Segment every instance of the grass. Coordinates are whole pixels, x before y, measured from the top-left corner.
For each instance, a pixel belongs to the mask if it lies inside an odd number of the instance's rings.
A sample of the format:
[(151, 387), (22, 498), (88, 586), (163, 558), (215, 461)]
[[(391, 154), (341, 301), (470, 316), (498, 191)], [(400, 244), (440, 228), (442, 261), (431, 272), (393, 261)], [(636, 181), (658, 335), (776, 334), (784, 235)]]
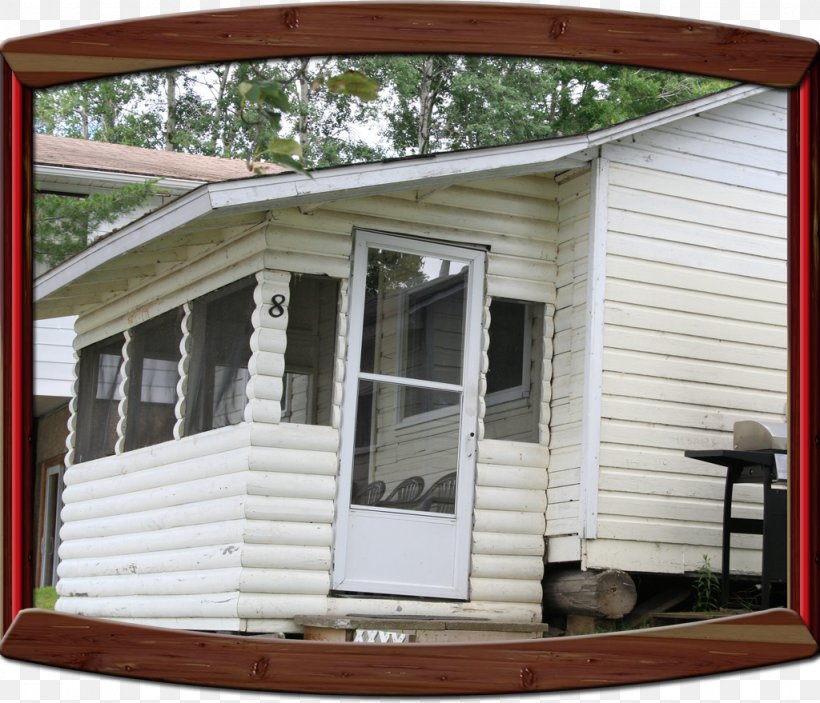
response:
[(55, 605), (58, 597), (56, 589), (53, 585), (48, 587), (36, 588), (34, 591), (34, 607), (42, 609), (54, 610)]

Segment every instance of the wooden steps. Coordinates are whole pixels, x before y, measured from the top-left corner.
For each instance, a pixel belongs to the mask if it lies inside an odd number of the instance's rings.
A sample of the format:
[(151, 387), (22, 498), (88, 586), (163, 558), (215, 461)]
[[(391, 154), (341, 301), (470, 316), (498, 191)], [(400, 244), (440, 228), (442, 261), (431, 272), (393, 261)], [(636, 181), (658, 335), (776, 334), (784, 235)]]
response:
[(296, 617), (294, 622), (304, 628), (304, 639), (330, 642), (433, 643), (457, 642), (462, 643), (541, 638), (549, 631), (549, 625), (542, 623), (520, 623), (492, 621), (484, 619), (424, 618), (381, 617), (377, 618), (353, 615), (346, 617)]

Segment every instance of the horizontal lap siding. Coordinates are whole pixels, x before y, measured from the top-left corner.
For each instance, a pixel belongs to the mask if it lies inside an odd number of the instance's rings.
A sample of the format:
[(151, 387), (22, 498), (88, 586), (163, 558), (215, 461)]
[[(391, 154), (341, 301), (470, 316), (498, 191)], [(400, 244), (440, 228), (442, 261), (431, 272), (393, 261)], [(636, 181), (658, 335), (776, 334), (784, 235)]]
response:
[[(289, 424), (269, 426), (265, 436), (265, 446), (253, 446), (250, 453), (251, 471), (249, 475), (246, 531), (242, 557), (243, 570), (240, 596), (238, 603), (240, 617), (249, 620), (248, 631), (259, 631), (260, 623), (252, 621), (291, 618), (295, 615), (323, 615), (326, 611), (330, 582), (332, 526), (335, 513), (338, 431), (330, 427)], [(294, 631), (299, 629), (291, 622), (279, 629)], [(282, 461), (282, 453), (288, 453), (288, 460)]]
[[(577, 540), (579, 525), (579, 514), (583, 380), (585, 353), (585, 326), (590, 216), (590, 171), (584, 170), (568, 176), (559, 186), (558, 284), (556, 303), (552, 384), (549, 482), (547, 494), (546, 535), (549, 539), (569, 534)], [(576, 540), (576, 549), (569, 551), (570, 558), (578, 558)], [(567, 551), (563, 550), (561, 560), (567, 558)]]
[[(719, 562), (725, 470), (682, 456), (686, 449), (731, 448), (733, 423), (746, 418), (783, 422), (786, 398), (786, 205), (783, 188), (772, 184), (772, 174), (779, 174), (785, 186), (785, 101), (769, 94), (637, 136), (631, 157), (625, 144), (612, 149), (610, 170), (609, 215), (598, 539), (588, 544), (588, 566), (614, 566), (649, 571), (683, 572), (696, 570), (706, 553), (714, 563)], [(733, 536), (732, 569), (749, 573), (760, 572), (760, 536)], [(760, 517), (760, 486), (738, 486), (733, 512), (740, 517)], [(677, 171), (662, 159), (639, 159), (647, 151), (662, 156), (680, 154), (686, 162)]]
[(68, 398), (72, 395), (74, 363), (74, 356), (72, 344), (74, 336), (74, 317), (64, 317), (34, 321), (34, 366), (33, 371), (35, 396), (44, 396)]

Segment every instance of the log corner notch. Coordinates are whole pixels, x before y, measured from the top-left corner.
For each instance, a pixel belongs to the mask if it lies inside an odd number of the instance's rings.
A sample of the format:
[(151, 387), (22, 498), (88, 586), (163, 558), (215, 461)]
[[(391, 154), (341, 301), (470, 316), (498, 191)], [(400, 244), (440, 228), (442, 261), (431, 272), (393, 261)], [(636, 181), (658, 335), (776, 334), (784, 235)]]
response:
[(546, 573), (543, 582), (543, 594), (545, 614), (551, 612), (569, 615), (580, 615), (598, 618), (619, 619), (631, 612), (637, 601), (637, 590), (634, 582), (629, 574), (621, 570), (587, 571), (572, 569)]

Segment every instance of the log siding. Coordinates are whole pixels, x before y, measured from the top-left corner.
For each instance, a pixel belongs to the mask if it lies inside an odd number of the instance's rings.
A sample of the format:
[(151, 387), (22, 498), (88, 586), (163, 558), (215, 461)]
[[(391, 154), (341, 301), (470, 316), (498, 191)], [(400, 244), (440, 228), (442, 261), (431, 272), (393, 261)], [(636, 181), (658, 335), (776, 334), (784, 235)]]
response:
[[(488, 248), (487, 305), (494, 295), (542, 304), (543, 318), (535, 328), (551, 330), (555, 300), (557, 187), (552, 177), (527, 176), (461, 185), (428, 193), (410, 192), (331, 203), (305, 211), (292, 208), (187, 227), (168, 259), (188, 258), (190, 266), (145, 280), (133, 280), (105, 306), (84, 310), (77, 323), (76, 350), (177, 306), (185, 306), (175, 440), (70, 467), (67, 476), (63, 561), (61, 568), (58, 610), (164, 626), (252, 632), (297, 631), (293, 616), (334, 614), (353, 607), (374, 614), (459, 615), (531, 622), (540, 620), (540, 578), (543, 566), (550, 394), (540, 379), (551, 376), (552, 342), (539, 342), (533, 380), (541, 383), (538, 442), (479, 441), (469, 602), (438, 603), (408, 598), (367, 598), (365, 610), (357, 598), (334, 598), (329, 589), (343, 383), (352, 232), (360, 227)], [(183, 437), (192, 299), (251, 274), (258, 276), (244, 423)], [(267, 313), (273, 295), (287, 293), (293, 274), (325, 275), (340, 280), (336, 319), (321, 319), (322, 330), (335, 331), (333, 376), (317, 379), (330, 426), (279, 423), (288, 314), (275, 318)]]

